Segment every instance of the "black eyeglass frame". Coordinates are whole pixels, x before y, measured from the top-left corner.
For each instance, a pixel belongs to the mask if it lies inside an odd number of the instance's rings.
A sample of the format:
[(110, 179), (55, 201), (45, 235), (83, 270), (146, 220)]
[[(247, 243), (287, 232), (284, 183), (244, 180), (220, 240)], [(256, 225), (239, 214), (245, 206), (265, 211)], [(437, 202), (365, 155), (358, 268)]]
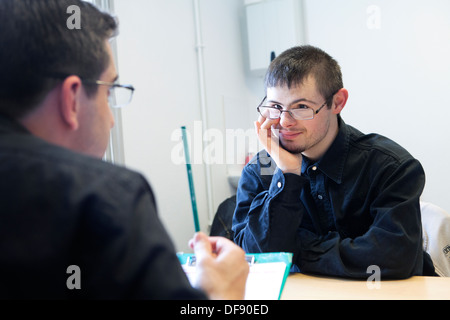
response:
[(261, 107), (268, 108), (270, 108), (276, 110), (280, 113), (279, 117), (275, 118), (270, 118), (268, 119), (273, 120), (280, 119), (281, 117), (283, 112), (287, 112), (293, 119), (298, 120), (313, 120), (315, 116), (316, 115), (322, 110), (324, 106), (328, 104), (329, 100), (340, 90), (338, 90), (327, 98), (323, 104), (316, 110), (312, 108), (307, 106), (307, 108), (313, 110), (313, 113), (312, 118), (302, 119), (298, 119), (294, 117), (291, 111), (292, 110), (280, 110), (279, 108), (267, 106), (262, 106), (262, 105), (267, 98), (267, 96), (265, 96), (258, 106), (257, 110), (260, 115), (264, 117), (260, 110)]
[[(83, 83), (93, 85), (105, 85), (113, 87), (127, 88), (133, 92), (135, 91), (135, 88), (131, 85), (126, 84), (126, 85), (119, 84), (111, 82), (107, 82), (99, 80), (94, 80), (88, 79), (78, 76), (80, 78)], [(65, 79), (70, 76), (72, 76), (70, 74), (56, 73), (51, 73), (46, 76), (46, 77), (58, 79)], [(72, 74), (76, 77), (78, 75)]]
[[(115, 88), (123, 88), (127, 89), (131, 91), (130, 98), (128, 104), (131, 102), (135, 89), (132, 85), (126, 84), (124, 85), (111, 82), (107, 82), (99, 80), (95, 80), (87, 79), (79, 76), (83, 84), (90, 85), (103, 85), (110, 86), (110, 89)], [(72, 75), (60, 73), (51, 73), (46, 75), (46, 77), (50, 78), (61, 79), (59, 80), (65, 79)], [(114, 108), (119, 108), (123, 106), (110, 106)]]
[(132, 93), (131, 95), (133, 95), (135, 88), (131, 85), (125, 85), (109, 82), (107, 82), (99, 80), (94, 80), (79, 78), (81, 79), (83, 83), (94, 85), (104, 85), (109, 86), (112, 88), (124, 88), (128, 89), (133, 92)]
[(130, 103), (133, 97), (133, 96), (135, 89), (132, 85), (125, 85), (109, 82), (98, 80), (82, 79), (81, 77), (82, 82), (89, 85), (105, 85), (110, 87), (109, 90), (116, 88), (122, 88), (127, 89), (131, 91), (129, 99), (127, 103), (122, 105), (113, 103), (110, 100), (110, 107), (113, 108), (120, 108), (124, 107)]

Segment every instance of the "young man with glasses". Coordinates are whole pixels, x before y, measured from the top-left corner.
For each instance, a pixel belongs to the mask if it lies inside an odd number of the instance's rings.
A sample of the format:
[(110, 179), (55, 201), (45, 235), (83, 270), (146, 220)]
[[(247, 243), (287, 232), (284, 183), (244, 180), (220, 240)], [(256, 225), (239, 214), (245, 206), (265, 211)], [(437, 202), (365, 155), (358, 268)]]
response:
[[(154, 196), (149, 185), (142, 175), (102, 161), (114, 122), (110, 107), (120, 107), (130, 102), (134, 87), (116, 83), (118, 78), (109, 41), (117, 29), (116, 21), (87, 2), (76, 0), (1, 0), (0, 8), (0, 161), (0, 298), (5, 299), (215, 299), (243, 299), (249, 266), (243, 250), (225, 238), (209, 238), (203, 233), (196, 234), (190, 244), (197, 256), (197, 290), (191, 286), (176, 256), (172, 242), (157, 215)], [(67, 7), (77, 5), (81, 13), (81, 30), (71, 30), (66, 27)]]
[(265, 147), (243, 170), (237, 193), (237, 205), (233, 221), (234, 240), (248, 252), (263, 252), (284, 251), (294, 253), (293, 270), (308, 273), (355, 278), (367, 278), (370, 266), (378, 266), (381, 278), (404, 278), (416, 275), (434, 275), (434, 269), (430, 257), (423, 251), (421, 219), (419, 200), (425, 181), (423, 167), (406, 150), (391, 140), (378, 134), (365, 135), (342, 120), (340, 114), (348, 99), (348, 91), (344, 88), (340, 68), (337, 62), (325, 52), (312, 46), (298, 46), (285, 51), (271, 63), (265, 77), (266, 96), (257, 109), (260, 115), (255, 127), (260, 143)]

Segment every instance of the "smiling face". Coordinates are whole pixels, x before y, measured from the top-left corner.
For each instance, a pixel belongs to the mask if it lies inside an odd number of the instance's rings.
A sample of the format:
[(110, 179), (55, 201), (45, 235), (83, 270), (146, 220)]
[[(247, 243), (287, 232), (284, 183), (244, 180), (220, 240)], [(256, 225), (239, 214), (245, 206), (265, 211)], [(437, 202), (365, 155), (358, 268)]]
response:
[[(334, 101), (331, 108), (325, 107), (310, 120), (297, 120), (291, 117), (287, 112), (283, 112), (279, 122), (273, 126), (273, 129), (279, 130), (279, 137), (281, 146), (290, 152), (296, 154), (301, 153), (311, 159), (317, 159), (321, 157), (332, 143), (337, 134), (338, 130), (337, 114), (341, 111), (335, 108)], [(317, 90), (315, 79), (310, 75), (301, 84), (294, 85), (289, 88), (286, 86), (267, 87), (267, 105), (278, 105), (282, 106), (284, 110), (289, 110), (308, 107), (316, 111), (323, 105), (326, 99)]]

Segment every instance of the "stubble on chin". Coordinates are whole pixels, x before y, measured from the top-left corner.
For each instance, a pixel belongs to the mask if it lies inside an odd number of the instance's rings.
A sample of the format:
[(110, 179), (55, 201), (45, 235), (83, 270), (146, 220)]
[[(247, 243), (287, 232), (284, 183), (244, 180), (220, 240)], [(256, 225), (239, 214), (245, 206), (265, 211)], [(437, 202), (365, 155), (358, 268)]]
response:
[(280, 139), (279, 143), (280, 147), (295, 155), (298, 155), (304, 152), (305, 150), (305, 148), (300, 146), (289, 146), (288, 144), (284, 144)]

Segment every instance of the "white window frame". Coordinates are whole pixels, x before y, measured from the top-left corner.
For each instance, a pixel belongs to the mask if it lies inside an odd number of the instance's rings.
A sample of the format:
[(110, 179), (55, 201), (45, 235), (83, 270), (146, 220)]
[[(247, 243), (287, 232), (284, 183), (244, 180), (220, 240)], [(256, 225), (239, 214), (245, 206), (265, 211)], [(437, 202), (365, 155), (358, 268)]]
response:
[[(122, 116), (120, 108), (113, 108), (112, 110), (115, 120), (115, 125), (111, 131), (109, 144), (105, 153), (103, 160), (113, 163), (118, 164), (124, 165), (125, 163), (123, 140), (122, 131)], [(91, 3), (92, 3), (102, 10), (111, 14), (114, 15), (114, 0), (84, 0)], [(112, 39), (111, 42), (114, 60), (116, 65), (116, 69), (118, 70), (117, 47), (116, 39)]]

